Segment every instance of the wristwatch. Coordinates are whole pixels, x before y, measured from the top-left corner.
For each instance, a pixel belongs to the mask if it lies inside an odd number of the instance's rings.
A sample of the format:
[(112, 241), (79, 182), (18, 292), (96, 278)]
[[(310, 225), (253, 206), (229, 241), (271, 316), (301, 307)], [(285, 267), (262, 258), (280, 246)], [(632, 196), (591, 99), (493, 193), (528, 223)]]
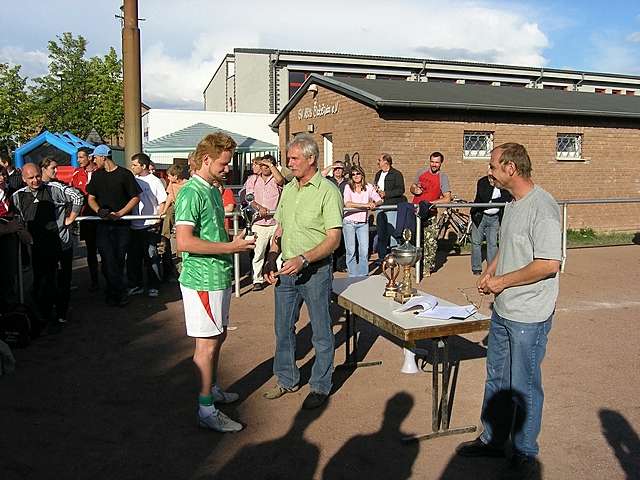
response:
[(301, 258), (303, 262), (302, 265), (302, 269), (307, 268), (309, 266), (309, 262), (307, 258), (303, 255), (300, 255)]

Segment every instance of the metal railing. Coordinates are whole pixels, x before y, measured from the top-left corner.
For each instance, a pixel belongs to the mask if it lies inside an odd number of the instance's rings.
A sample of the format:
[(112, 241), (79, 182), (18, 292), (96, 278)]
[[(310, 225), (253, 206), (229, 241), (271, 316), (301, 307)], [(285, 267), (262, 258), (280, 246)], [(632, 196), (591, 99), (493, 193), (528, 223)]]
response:
[[(561, 271), (564, 273), (567, 256), (568, 206), (573, 205), (623, 204), (640, 203), (640, 198), (611, 198), (604, 199), (561, 200), (557, 202), (562, 211), (562, 248)], [(448, 208), (465, 208), (482, 207), (503, 208), (506, 203), (482, 203), (452, 202), (435, 204), (431, 205), (437, 209)], [(234, 271), (234, 293), (236, 297), (240, 297), (240, 253), (234, 253), (233, 257)], [(344, 209), (344, 214), (354, 213), (364, 211), (397, 211), (397, 205), (375, 207), (375, 209), (355, 208)], [(241, 213), (237, 210), (225, 214), (225, 218), (233, 218), (233, 233), (235, 237), (240, 231), (239, 220)], [(121, 220), (132, 220), (161, 219), (164, 216), (154, 215), (128, 215), (121, 218)], [(422, 240), (422, 220), (416, 213), (416, 245), (420, 247)], [(416, 282), (422, 281), (422, 259), (415, 264)], [(96, 216), (84, 216), (76, 218), (76, 221), (94, 221), (103, 219)], [(272, 216), (276, 211), (269, 211)]]

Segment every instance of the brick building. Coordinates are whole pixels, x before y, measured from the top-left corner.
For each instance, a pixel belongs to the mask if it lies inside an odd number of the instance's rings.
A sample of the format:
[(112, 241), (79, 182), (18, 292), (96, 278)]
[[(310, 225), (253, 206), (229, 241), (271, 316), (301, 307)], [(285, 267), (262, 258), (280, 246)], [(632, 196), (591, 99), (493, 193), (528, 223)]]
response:
[[(474, 198), (476, 180), (486, 173), (489, 154), (493, 146), (512, 141), (525, 144), (532, 159), (534, 180), (553, 194), (558, 200), (620, 198), (640, 198), (640, 98), (587, 93), (502, 87), (345, 78), (338, 79), (325, 76), (311, 75), (271, 124), (279, 133), (280, 148), (284, 151), (286, 142), (298, 133), (307, 132), (315, 136), (321, 148), (321, 166), (357, 152), (370, 182), (377, 168), (376, 161), (382, 152), (391, 153), (395, 166), (404, 173), (407, 190), (417, 170), (427, 164), (429, 152), (440, 151), (446, 156), (443, 170), (448, 173), (454, 194), (469, 201)], [(573, 206), (569, 207), (569, 228), (593, 227), (597, 229), (640, 230), (640, 204), (619, 204), (615, 205)]]

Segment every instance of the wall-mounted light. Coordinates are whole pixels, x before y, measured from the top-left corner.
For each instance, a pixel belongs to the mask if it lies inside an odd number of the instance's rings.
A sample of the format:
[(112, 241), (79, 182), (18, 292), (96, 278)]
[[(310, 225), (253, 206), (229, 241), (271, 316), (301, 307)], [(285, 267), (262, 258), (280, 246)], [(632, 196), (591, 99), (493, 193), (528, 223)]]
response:
[(309, 133), (313, 133), (314, 131), (314, 124), (308, 124), (306, 127), (306, 131)]
[(312, 92), (313, 97), (315, 98), (315, 97), (318, 93), (318, 86), (315, 84), (310, 84), (307, 91)]

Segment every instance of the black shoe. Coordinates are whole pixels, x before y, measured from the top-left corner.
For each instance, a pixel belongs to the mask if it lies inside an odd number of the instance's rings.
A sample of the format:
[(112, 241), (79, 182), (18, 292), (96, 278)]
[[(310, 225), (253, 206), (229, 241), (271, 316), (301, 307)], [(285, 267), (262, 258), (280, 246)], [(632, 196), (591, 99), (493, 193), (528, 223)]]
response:
[(478, 276), (482, 274), (482, 271), (472, 271), (473, 275), (474, 275)]
[(504, 450), (501, 448), (488, 445), (481, 441), (479, 437), (473, 441), (465, 442), (459, 445), (456, 450), (457, 454), (464, 457), (490, 457), (497, 458), (505, 456)]
[(129, 296), (125, 294), (118, 299), (117, 304), (118, 307), (122, 307), (126, 306), (129, 302)]
[(328, 399), (328, 395), (312, 391), (311, 391), (305, 399), (303, 403), (302, 408), (307, 410), (314, 409), (319, 407)]
[(264, 289), (265, 287), (264, 283), (254, 283), (253, 286), (252, 290), (255, 291), (260, 291)]
[(502, 478), (506, 480), (511, 479), (515, 480), (540, 479), (540, 464), (536, 458), (534, 457), (518, 454), (514, 454), (509, 463), (508, 468)]

